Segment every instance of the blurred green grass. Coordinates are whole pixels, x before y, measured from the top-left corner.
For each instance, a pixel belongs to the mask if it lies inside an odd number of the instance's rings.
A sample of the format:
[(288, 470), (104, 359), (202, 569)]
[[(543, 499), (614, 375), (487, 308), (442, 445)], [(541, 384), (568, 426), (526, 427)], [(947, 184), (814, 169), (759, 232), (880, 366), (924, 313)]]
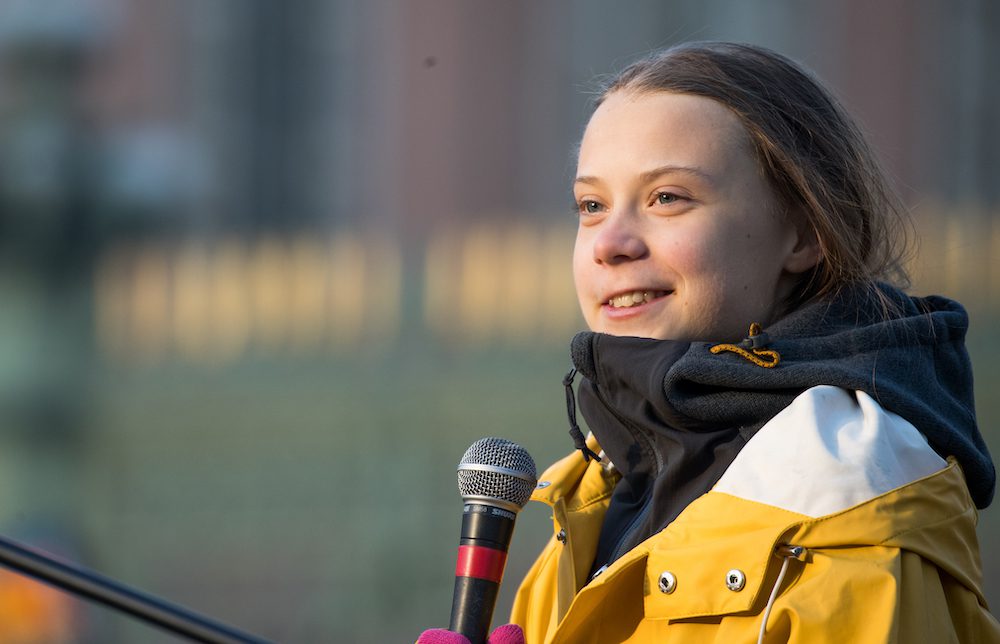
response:
[[(140, 373), (104, 373), (100, 379), (78, 493), (86, 539), (105, 571), (282, 641), (404, 641), (427, 627), (447, 624), (461, 508), (454, 469), (466, 447), (481, 436), (499, 435), (523, 444), (542, 467), (571, 450), (561, 379), (569, 360), (564, 351), (498, 350), (460, 353), (420, 348), (406, 354), (346, 358), (338, 364), (289, 365), (257, 363), (208, 374), (178, 367)], [(520, 522), (498, 617), (508, 610), (511, 591), (550, 532), (545, 508), (531, 508)], [(134, 633), (124, 625), (123, 642)]]

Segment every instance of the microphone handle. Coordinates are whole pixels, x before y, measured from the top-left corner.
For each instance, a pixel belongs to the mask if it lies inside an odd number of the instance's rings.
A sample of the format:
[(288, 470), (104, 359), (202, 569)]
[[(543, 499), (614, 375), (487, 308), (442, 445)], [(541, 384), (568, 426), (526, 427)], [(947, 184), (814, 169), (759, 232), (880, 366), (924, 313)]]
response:
[(53, 559), (14, 541), (0, 537), (0, 564), (21, 573), (50, 584), (68, 592), (129, 614), (150, 624), (186, 637), (194, 641), (215, 644), (267, 644), (266, 640), (238, 631), (230, 627), (126, 586), (96, 573)]
[(508, 509), (481, 503), (468, 503), (464, 506), (461, 537), (456, 568), (452, 610), (449, 630), (460, 633), (469, 639), (472, 644), (485, 644), (488, 634), (505, 565), (516, 514)]

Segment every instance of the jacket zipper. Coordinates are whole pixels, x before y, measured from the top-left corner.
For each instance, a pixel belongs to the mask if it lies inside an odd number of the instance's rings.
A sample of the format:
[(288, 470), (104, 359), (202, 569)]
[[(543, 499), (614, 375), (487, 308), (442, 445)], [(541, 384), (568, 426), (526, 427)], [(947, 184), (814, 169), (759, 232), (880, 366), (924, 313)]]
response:
[[(612, 554), (609, 560), (603, 563), (597, 570), (591, 578), (595, 577), (602, 572), (609, 565), (625, 554), (624, 545), (641, 521), (648, 513), (652, 504), (653, 491), (650, 489), (643, 504), (626, 529), (619, 538), (611, 552)], [(643, 443), (649, 453), (653, 455), (655, 466), (653, 481), (657, 478), (662, 467), (660, 456), (653, 447), (652, 442), (619, 414), (615, 408), (609, 403), (602, 393), (599, 387), (595, 387), (597, 395), (602, 403), (611, 413), (629, 432), (635, 441)]]
[(627, 552), (624, 547), (627, 540), (635, 530), (648, 513), (652, 504), (652, 490), (650, 490), (645, 501), (639, 511), (630, 522), (627, 529), (622, 534), (612, 551), (612, 554), (605, 566), (617, 560)]

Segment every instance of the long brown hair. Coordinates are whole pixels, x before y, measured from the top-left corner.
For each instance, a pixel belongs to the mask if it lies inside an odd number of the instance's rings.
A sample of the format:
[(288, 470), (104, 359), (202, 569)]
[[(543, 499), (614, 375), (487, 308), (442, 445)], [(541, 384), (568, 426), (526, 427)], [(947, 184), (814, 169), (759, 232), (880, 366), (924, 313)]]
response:
[(811, 299), (830, 294), (851, 283), (873, 288), (881, 280), (906, 289), (910, 283), (904, 264), (910, 250), (911, 224), (902, 202), (890, 186), (861, 130), (829, 91), (809, 73), (788, 58), (760, 46), (722, 42), (694, 42), (658, 51), (632, 64), (605, 84), (597, 100), (598, 106), (608, 95), (618, 91), (645, 92), (666, 91), (704, 96), (727, 106), (743, 123), (761, 169), (789, 217), (802, 217), (818, 238), (823, 258), (814, 270), (804, 277), (788, 308), (793, 309)]

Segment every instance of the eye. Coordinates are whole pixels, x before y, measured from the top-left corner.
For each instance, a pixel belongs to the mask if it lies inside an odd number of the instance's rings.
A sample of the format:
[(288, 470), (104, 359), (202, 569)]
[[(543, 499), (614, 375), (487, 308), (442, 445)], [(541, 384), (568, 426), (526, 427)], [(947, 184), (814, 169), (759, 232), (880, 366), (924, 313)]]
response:
[(655, 199), (655, 203), (661, 205), (670, 205), (680, 201), (681, 198), (677, 195), (672, 193), (666, 192), (657, 192)]
[(590, 199), (582, 199), (577, 204), (577, 209), (580, 214), (596, 214), (602, 212), (604, 208), (600, 202)]

